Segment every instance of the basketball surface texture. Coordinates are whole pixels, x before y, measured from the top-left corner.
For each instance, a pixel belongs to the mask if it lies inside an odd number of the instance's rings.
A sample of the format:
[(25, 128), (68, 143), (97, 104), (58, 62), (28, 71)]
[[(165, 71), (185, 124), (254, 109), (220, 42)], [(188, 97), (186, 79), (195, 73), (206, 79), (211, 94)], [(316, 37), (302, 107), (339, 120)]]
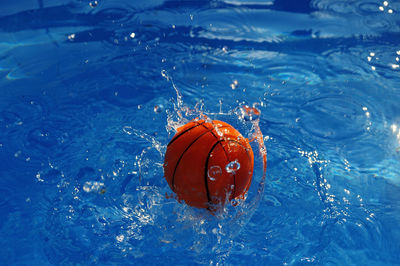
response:
[(202, 120), (192, 121), (179, 128), (167, 147), (164, 165), (164, 175), (170, 187), (176, 194), (179, 201), (183, 201), (187, 204), (199, 208), (213, 208), (216, 206), (221, 206), (225, 201), (244, 197), (250, 186), (253, 174), (254, 160), (253, 152), (248, 140), (242, 136), (239, 132), (230, 125), (224, 122), (216, 120), (209, 122)]

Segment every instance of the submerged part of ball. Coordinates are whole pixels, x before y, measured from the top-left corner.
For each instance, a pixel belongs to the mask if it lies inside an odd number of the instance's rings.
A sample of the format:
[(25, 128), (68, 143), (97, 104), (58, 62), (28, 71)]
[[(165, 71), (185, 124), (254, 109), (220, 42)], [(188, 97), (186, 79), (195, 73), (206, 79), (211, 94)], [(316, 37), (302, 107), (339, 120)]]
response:
[(164, 175), (171, 189), (176, 193), (178, 200), (183, 201), (187, 204), (199, 208), (215, 209), (224, 204), (226, 200), (243, 199), (250, 186), (253, 174), (254, 160), (253, 152), (248, 140), (241, 135), (237, 130), (230, 125), (224, 122), (216, 120), (209, 122), (202, 120), (190, 122), (179, 128), (167, 147), (164, 165)]

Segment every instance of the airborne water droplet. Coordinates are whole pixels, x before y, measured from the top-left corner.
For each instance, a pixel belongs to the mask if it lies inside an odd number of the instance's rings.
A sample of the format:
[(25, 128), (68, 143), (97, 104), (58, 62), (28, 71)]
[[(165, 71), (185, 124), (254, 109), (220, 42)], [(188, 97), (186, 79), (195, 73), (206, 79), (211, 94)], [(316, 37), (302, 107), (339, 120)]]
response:
[(240, 164), (236, 159), (235, 161), (231, 161), (231, 162), (227, 164), (225, 168), (228, 173), (234, 173), (238, 170), (240, 169)]
[(239, 84), (237, 80), (234, 80), (230, 85), (231, 89), (234, 90), (239, 86)]
[(155, 105), (154, 107), (154, 111), (155, 113), (159, 113), (163, 112), (164, 108), (165, 107), (161, 104), (159, 105)]
[(90, 7), (94, 8), (97, 7), (98, 3), (98, 1), (93, 1), (89, 3)]

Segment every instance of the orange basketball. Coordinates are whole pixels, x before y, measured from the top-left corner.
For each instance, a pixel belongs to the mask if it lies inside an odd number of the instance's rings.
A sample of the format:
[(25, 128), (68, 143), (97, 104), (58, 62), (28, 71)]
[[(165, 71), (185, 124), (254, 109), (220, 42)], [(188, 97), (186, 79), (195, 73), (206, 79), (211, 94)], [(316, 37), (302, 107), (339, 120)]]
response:
[(192, 121), (179, 128), (167, 147), (164, 165), (164, 175), (170, 187), (176, 194), (179, 200), (183, 200), (186, 204), (200, 208), (212, 208), (224, 203), (226, 199), (243, 198), (250, 186), (253, 174), (254, 160), (253, 152), (248, 140), (241, 135), (237, 130), (230, 125), (224, 122), (216, 120), (209, 122), (202, 120)]

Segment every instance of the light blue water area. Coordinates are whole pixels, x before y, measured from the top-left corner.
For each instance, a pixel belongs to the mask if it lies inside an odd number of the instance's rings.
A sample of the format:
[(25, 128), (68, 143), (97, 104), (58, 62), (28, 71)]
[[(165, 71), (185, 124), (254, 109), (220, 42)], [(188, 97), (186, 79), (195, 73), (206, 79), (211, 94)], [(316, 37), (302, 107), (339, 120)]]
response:
[[(398, 265), (400, 260), (400, 107), (400, 15), (399, 1), (364, 0), (360, 1), (298, 0), (249, 1), (245, 0), (181, 1), (155, 0), (147, 1), (26, 0), (0, 2), (0, 265), (7, 265), (258, 265)], [(220, 213), (214, 214), (179, 203), (164, 178), (163, 167), (165, 151), (178, 126), (200, 115), (229, 122), (250, 140), (259, 125), (267, 150), (268, 165), (264, 184), (259, 142), (252, 142), (255, 158), (253, 181), (245, 201), (235, 207), (228, 203)], [(243, 116), (243, 105), (255, 106), (262, 113), (253, 120)]]

